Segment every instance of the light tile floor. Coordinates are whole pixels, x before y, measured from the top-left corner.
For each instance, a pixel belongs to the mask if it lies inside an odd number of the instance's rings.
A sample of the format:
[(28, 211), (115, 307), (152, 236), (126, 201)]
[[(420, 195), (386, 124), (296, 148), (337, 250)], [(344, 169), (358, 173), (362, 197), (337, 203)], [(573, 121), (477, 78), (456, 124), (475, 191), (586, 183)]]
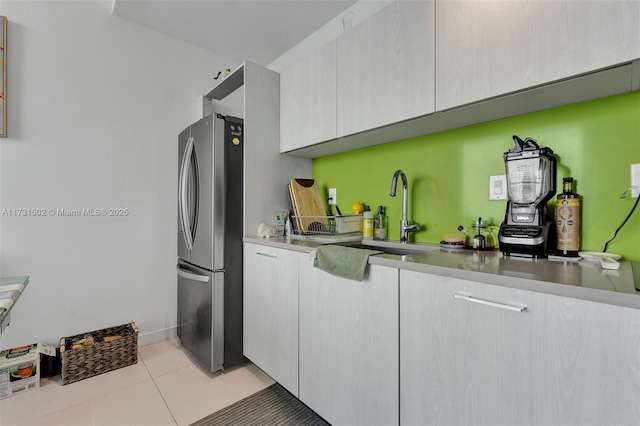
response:
[(0, 426), (21, 425), (94, 425), (98, 426), (143, 425), (187, 425), (273, 384), (273, 380), (253, 364), (249, 363), (226, 370), (222, 373), (209, 374), (196, 365), (175, 338), (145, 346), (139, 347), (137, 364), (67, 385), (62, 387), (60, 376), (41, 380), (41, 387), (0, 401)]

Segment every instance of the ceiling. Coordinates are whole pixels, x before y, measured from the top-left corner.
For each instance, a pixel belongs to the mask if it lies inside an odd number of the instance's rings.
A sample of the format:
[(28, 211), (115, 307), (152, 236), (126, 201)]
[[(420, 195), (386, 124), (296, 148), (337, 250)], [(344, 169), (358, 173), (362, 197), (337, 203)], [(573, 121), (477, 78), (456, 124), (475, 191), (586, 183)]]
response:
[(230, 59), (241, 61), (245, 59), (266, 66), (356, 2), (355, 0), (166, 0), (114, 0), (113, 15), (120, 17), (195, 45)]

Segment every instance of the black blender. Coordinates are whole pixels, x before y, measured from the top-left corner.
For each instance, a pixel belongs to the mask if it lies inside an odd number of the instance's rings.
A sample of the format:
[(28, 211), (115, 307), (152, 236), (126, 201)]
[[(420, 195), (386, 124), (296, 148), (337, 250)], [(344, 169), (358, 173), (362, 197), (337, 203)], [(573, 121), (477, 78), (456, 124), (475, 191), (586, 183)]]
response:
[(513, 138), (515, 146), (503, 155), (507, 177), (508, 199), (504, 222), (501, 225), (498, 238), (500, 251), (506, 256), (539, 257), (546, 257), (555, 251), (556, 243), (555, 225), (548, 213), (547, 203), (556, 194), (556, 174), (557, 160), (551, 149), (546, 147), (540, 148), (535, 140), (530, 138), (523, 140), (514, 134)]

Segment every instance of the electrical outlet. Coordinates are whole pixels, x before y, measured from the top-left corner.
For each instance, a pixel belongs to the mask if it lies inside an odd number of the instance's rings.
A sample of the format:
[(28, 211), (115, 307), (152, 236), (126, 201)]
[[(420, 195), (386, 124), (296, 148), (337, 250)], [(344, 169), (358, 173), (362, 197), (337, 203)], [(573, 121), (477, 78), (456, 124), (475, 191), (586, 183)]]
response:
[(329, 188), (329, 204), (332, 205), (336, 205), (337, 203), (337, 189), (335, 188)]
[(489, 193), (489, 200), (507, 200), (507, 188), (506, 175), (498, 175), (496, 176), (490, 176)]
[(631, 192), (633, 198), (637, 198), (640, 193), (640, 164), (631, 164)]

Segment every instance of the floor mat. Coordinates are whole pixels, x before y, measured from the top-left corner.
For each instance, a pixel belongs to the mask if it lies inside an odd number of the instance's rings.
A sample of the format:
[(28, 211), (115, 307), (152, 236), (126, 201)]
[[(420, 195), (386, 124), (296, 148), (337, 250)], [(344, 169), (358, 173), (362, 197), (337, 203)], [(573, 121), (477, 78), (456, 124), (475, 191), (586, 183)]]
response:
[(191, 426), (261, 426), (265, 425), (274, 426), (296, 425), (305, 426), (331, 426), (328, 423), (277, 383), (260, 391), (198, 421), (194, 422)]

